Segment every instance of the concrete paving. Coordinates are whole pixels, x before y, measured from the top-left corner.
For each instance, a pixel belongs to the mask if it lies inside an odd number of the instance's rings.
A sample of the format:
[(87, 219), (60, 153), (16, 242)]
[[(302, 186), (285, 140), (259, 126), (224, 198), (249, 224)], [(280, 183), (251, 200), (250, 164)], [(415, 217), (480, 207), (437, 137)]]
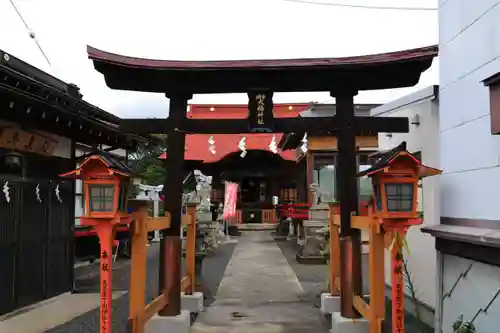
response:
[(202, 313), (191, 328), (192, 333), (292, 333), (307, 332), (324, 333), (328, 332), (327, 324), (325, 318), (321, 316), (320, 311), (304, 298), (304, 292), (295, 274), (272, 237), (269, 231), (248, 231), (242, 234), (224, 274), (224, 277), (218, 289), (215, 302)]
[[(69, 321), (75, 317), (83, 314), (94, 309), (99, 306), (99, 294), (73, 294), (67, 293), (43, 302), (21, 314), (0, 320), (0, 333), (18, 332), (27, 333), (38, 333), (46, 331)], [(125, 291), (114, 291), (112, 298), (116, 299), (125, 294)]]

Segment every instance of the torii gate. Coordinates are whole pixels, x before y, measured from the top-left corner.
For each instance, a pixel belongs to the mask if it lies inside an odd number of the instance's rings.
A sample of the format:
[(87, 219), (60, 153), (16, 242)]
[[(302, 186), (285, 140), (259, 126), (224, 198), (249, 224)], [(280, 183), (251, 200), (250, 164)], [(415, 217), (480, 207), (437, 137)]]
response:
[[(158, 185), (156, 186), (152, 185), (138, 184), (137, 186), (140, 192), (135, 199), (144, 199), (153, 201), (153, 216), (158, 218), (159, 214), (159, 203), (161, 200), (160, 195), (165, 185)], [(158, 230), (154, 230), (154, 241), (160, 241), (159, 232)]]
[[(169, 118), (165, 119), (127, 119), (120, 122), (120, 130), (139, 134), (168, 133), (168, 150), (165, 208), (171, 215), (171, 228), (162, 232), (164, 236), (161, 242), (160, 273), (160, 292), (168, 295), (169, 305), (160, 312), (159, 316), (174, 316), (180, 314), (180, 273), (181, 243), (179, 238), (181, 223), (182, 178), (184, 163), (185, 135), (197, 133), (236, 133), (263, 132), (328, 134), (338, 136), (338, 165), (337, 180), (340, 205), (341, 230), (340, 241), (342, 273), (341, 282), (341, 316), (351, 318), (359, 318), (358, 314), (353, 307), (353, 295), (362, 295), (361, 266), (361, 236), (358, 230), (351, 228), (351, 215), (357, 211), (357, 192), (356, 135), (364, 133), (393, 132), (409, 132), (408, 118), (378, 117), (355, 117), (354, 98), (358, 91), (410, 87), (418, 83), (421, 73), (429, 68), (438, 52), (437, 45), (390, 53), (341, 58), (270, 60), (211, 61), (176, 61), (141, 59), (114, 54), (88, 47), (87, 52), (96, 69), (104, 75), (107, 84), (111, 89), (164, 93), (170, 100)], [(277, 92), (297, 92), (301, 91), (328, 91), (336, 100), (337, 115), (326, 118), (273, 118), (273, 94)], [(247, 119), (227, 119), (199, 120), (186, 118), (187, 105), (193, 94), (205, 94), (210, 93), (248, 93), (249, 114)], [(164, 262), (169, 264), (168, 270)]]

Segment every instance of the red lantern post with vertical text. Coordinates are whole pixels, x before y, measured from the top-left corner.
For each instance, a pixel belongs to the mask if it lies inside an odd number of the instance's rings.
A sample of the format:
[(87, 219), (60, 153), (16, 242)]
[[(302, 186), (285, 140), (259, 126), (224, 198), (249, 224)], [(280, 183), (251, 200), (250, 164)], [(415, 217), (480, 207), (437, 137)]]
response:
[(385, 233), (387, 246), (391, 254), (392, 314), (392, 333), (404, 333), (405, 327), (404, 319), (405, 315), (404, 304), (405, 291), (404, 268), (404, 250), (409, 251), (406, 239), (406, 233), (411, 226), (422, 224), (423, 220), (418, 216), (417, 207), (417, 195), (419, 188), (418, 183), (421, 178), (441, 174), (440, 170), (423, 165), (417, 158), (406, 150), (406, 142), (391, 150), (375, 154), (371, 156), (373, 166), (357, 175), (361, 177), (368, 176), (372, 179), (373, 193), (373, 216), (378, 219)]
[(69, 172), (59, 175), (63, 177), (81, 179), (83, 183), (85, 206), (84, 216), (80, 218), (81, 224), (94, 227), (98, 236), (100, 244), (100, 333), (111, 333), (112, 317), (112, 278), (113, 250), (116, 226), (130, 223), (132, 219), (131, 215), (127, 212), (128, 193), (131, 186), (130, 179), (133, 171), (122, 163), (107, 155), (92, 155), (82, 162), (78, 168)]

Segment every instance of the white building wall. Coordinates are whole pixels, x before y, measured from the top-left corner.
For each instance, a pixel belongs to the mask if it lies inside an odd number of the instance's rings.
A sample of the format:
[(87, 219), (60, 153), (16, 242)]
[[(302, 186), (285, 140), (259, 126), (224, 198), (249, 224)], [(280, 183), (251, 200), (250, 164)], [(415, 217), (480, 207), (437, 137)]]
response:
[[(437, 87), (432, 86), (374, 109), (370, 115), (382, 117), (408, 117), (411, 121), (416, 115), (419, 119), (420, 125), (410, 124), (410, 133), (393, 133), (391, 138), (385, 133), (379, 133), (379, 147), (383, 150), (392, 148), (398, 145), (403, 141), (407, 141), (407, 150), (411, 152), (421, 152), (422, 162), (427, 165), (434, 167), (439, 167), (439, 160), (438, 141), (439, 131), (438, 100), (435, 94)], [(415, 226), (409, 230), (407, 238), (411, 254), (405, 256), (418, 293), (419, 300), (430, 307), (435, 309), (436, 301), (436, 253), (433, 237), (420, 231), (421, 226)], [(430, 177), (423, 180), (420, 206), (424, 214), (424, 226), (439, 224), (439, 201), (438, 177)], [(386, 250), (386, 283), (390, 285), (390, 254)]]
[(440, 122), (441, 166), (444, 172), (441, 177), (442, 191), (441, 212), (442, 216), (451, 217), (464, 217), (500, 220), (500, 211), (496, 198), (500, 181), (500, 137), (491, 135), (490, 126), (489, 91), (480, 81), (500, 71), (500, 6), (491, 7), (496, 4), (500, 4), (500, 0), (482, 0), (478, 1), (458, 0), (448, 0), (443, 2), (439, 10), (440, 30)]
[[(500, 137), (491, 135), (490, 126), (489, 91), (481, 81), (500, 71), (500, 0), (439, 0), (440, 93), (440, 117), (439, 121), (440, 165), (444, 172), (440, 177), (441, 187), (441, 215), (445, 217), (455, 217), (500, 220), (500, 210), (498, 198), (498, 191), (500, 184)], [(470, 320), (480, 308), (486, 307), (500, 288), (500, 268), (474, 262), (468, 274), (453, 287), (460, 275), (464, 274), (471, 263), (467, 260), (443, 254), (442, 319), (442, 332), (452, 333), (452, 323), (462, 313), (466, 320)], [(474, 322), (478, 332), (497, 332), (500, 314), (500, 298), (492, 303), (487, 314), (482, 313), (478, 315)]]

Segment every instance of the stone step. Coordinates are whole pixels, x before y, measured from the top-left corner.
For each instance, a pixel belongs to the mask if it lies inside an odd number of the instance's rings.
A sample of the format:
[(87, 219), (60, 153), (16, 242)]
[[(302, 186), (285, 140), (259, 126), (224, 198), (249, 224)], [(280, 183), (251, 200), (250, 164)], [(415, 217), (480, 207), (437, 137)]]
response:
[(238, 224), (237, 226), (240, 231), (251, 231), (270, 230), (275, 230), (277, 225), (278, 224), (272, 223), (241, 223), (243, 224)]

